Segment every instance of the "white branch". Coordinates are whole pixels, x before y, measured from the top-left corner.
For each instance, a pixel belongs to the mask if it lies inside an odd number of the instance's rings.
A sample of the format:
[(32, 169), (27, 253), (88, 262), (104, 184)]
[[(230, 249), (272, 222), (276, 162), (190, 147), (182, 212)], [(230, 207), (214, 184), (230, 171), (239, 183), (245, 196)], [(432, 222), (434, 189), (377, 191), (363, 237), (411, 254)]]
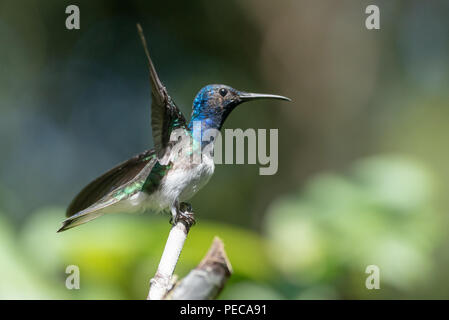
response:
[(184, 219), (180, 218), (175, 225), (172, 226), (156, 273), (154, 277), (150, 282), (150, 290), (147, 299), (150, 300), (160, 300), (164, 298), (167, 293), (173, 286), (172, 276), (188, 233), (192, 223)]
[(222, 289), (232, 272), (232, 268), (225, 252), (223, 242), (216, 236), (208, 252), (198, 266), (194, 269), (183, 279), (177, 282), (174, 279), (173, 274), (181, 252), (188, 234), (193, 222), (193, 211), (188, 214), (178, 216), (178, 221), (172, 226), (155, 276), (150, 280), (150, 289), (147, 299), (152, 300), (175, 299), (193, 299), (200, 300), (216, 298)]

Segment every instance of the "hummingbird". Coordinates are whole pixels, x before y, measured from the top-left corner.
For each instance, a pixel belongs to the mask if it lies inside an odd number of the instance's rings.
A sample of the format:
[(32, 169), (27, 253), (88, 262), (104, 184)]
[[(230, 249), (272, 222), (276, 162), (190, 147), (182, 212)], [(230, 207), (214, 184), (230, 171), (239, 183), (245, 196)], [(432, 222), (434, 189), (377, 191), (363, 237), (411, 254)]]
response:
[[(188, 122), (171, 97), (159, 78), (149, 53), (146, 41), (139, 23), (137, 27), (144, 49), (150, 76), (151, 90), (151, 122), (154, 147), (135, 156), (111, 169), (85, 186), (72, 201), (66, 211), (66, 218), (57, 232), (61, 232), (85, 223), (105, 214), (120, 212), (164, 211), (171, 210), (171, 222), (175, 224), (180, 216), (191, 219), (191, 205), (186, 202), (209, 181), (214, 171), (213, 153), (203, 153), (200, 161), (191, 161), (192, 150), (200, 145), (201, 151), (206, 146), (213, 146), (214, 139), (210, 139), (209, 143), (201, 143), (200, 139), (193, 137), (195, 123), (200, 125), (201, 133), (211, 129), (219, 132), (230, 113), (240, 104), (257, 99), (276, 99), (292, 101), (288, 98), (280, 95), (249, 93), (221, 84), (213, 84), (203, 87), (195, 97), (190, 121)], [(179, 132), (190, 139), (171, 139), (174, 132)], [(190, 145), (186, 145), (186, 141), (190, 141)]]

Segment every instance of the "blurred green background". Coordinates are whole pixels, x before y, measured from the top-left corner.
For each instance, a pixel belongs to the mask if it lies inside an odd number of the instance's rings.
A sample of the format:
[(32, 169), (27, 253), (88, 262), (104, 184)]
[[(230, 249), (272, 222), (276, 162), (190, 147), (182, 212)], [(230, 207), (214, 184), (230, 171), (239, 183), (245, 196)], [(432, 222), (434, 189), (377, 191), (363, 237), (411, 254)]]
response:
[[(246, 91), (278, 93), (292, 98), (294, 103), (260, 102), (241, 106), (226, 121), (225, 128), (279, 128), (279, 171), (273, 176), (259, 176), (257, 165), (218, 165), (211, 181), (192, 201), (198, 221), (190, 233), (176, 271), (181, 277), (198, 264), (216, 235), (222, 238), (235, 271), (220, 298), (232, 299), (332, 299), (449, 298), (449, 238), (447, 233), (449, 201), (449, 123), (449, 1), (267, 1), (251, 0), (218, 2), (204, 1), (24, 1), (0, 0), (0, 299), (143, 299), (147, 296), (149, 280), (154, 274), (169, 231), (168, 215), (109, 215), (73, 230), (56, 235), (67, 204), (86, 183), (123, 160), (151, 147), (150, 98), (146, 60), (134, 25), (142, 23), (157, 70), (178, 106), (189, 116), (193, 97), (204, 84), (223, 83)], [(381, 29), (370, 31), (365, 28), (365, 7), (377, 3), (381, 13)], [(65, 29), (65, 9), (70, 3), (80, 6), (81, 30)], [(380, 290), (365, 289), (365, 267), (376, 264), (380, 269)], [(80, 290), (65, 289), (66, 266), (80, 266)]]

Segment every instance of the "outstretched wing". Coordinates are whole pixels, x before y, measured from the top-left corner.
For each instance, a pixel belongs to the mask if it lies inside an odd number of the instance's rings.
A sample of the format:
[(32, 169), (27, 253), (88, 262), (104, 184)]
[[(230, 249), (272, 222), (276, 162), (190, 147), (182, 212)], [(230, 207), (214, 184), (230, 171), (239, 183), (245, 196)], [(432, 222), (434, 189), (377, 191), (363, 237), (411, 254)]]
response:
[(89, 184), (73, 199), (66, 212), (66, 216), (69, 217), (89, 207), (101, 199), (106, 195), (117, 188), (129, 182), (139, 174), (150, 160), (155, 158), (155, 149), (150, 149), (122, 163), (100, 176)]
[(150, 57), (145, 38), (140, 24), (137, 24), (137, 28), (143, 45), (148, 62), (150, 77), (152, 98), (151, 113), (152, 134), (157, 155), (160, 159), (165, 153), (165, 149), (168, 145), (170, 140), (170, 135), (173, 130), (180, 128), (186, 128), (186, 120), (182, 113), (168, 94), (166, 89), (160, 80)]

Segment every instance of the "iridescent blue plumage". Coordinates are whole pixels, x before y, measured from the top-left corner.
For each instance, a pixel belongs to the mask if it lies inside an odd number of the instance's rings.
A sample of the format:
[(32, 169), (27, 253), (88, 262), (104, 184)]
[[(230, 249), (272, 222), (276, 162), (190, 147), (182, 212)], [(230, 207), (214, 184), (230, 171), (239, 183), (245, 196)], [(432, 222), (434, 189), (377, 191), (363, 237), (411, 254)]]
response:
[[(190, 122), (187, 127), (192, 130), (194, 121), (201, 121), (202, 127), (203, 130), (212, 129), (220, 130), (229, 113), (241, 102), (238, 98), (239, 93), (240, 92), (228, 86), (220, 84), (214, 84), (212, 85), (208, 85), (204, 87), (199, 91), (194, 100), (192, 113)], [(219, 92), (226, 93), (224, 96)]]

